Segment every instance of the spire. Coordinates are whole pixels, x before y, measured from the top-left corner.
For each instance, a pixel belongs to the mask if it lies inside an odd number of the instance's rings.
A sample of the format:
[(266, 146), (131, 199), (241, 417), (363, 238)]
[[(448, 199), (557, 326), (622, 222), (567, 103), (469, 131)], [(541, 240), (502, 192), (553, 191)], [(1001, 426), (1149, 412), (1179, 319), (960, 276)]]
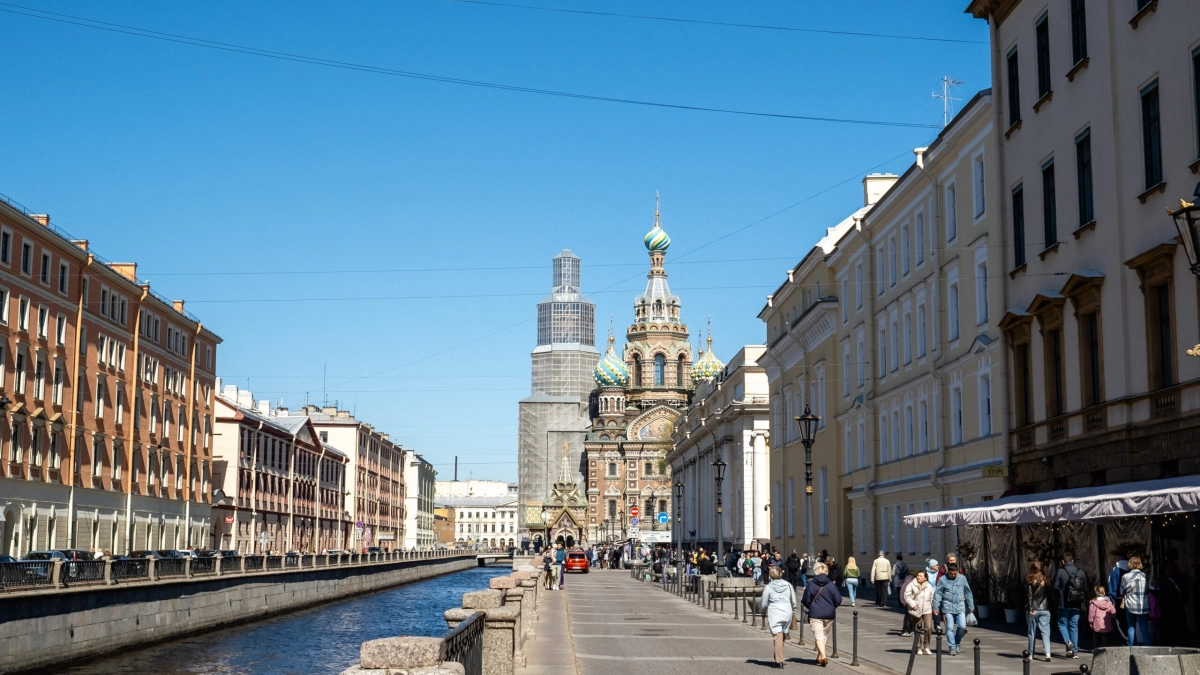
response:
[(712, 350), (711, 324), (711, 315), (708, 315), (707, 322), (707, 343), (708, 351), (711, 352)]
[(570, 469), (569, 454), (569, 444), (566, 442), (563, 443), (563, 451), (559, 477), (559, 483), (572, 483), (572, 473)]
[(659, 197), (659, 193), (656, 189), (656, 196), (655, 219), (655, 227), (660, 227), (660, 218)]

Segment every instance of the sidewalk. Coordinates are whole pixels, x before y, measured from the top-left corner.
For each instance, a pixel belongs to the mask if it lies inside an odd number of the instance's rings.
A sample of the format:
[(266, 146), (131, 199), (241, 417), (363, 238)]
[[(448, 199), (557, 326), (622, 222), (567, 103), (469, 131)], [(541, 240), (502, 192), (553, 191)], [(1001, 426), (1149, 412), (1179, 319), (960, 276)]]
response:
[(553, 592), (540, 589), (541, 603), (538, 608), (538, 620), (533, 623), (534, 637), (523, 645), (523, 651), (526, 657), (526, 667), (516, 669), (516, 675), (574, 675), (578, 673), (576, 658), (569, 632), (569, 620), (566, 607), (566, 596), (564, 592)]

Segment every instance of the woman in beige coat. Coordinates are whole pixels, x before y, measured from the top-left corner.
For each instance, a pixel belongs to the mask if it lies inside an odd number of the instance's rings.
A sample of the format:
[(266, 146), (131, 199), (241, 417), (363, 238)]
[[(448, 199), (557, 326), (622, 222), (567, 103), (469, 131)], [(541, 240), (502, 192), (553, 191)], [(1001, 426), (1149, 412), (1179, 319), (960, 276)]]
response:
[(917, 649), (918, 654), (932, 655), (929, 645), (931, 632), (933, 627), (932, 617), (934, 593), (933, 585), (929, 584), (926, 572), (922, 570), (917, 572), (915, 578), (905, 589), (903, 600), (910, 616), (912, 616), (915, 629), (919, 634)]

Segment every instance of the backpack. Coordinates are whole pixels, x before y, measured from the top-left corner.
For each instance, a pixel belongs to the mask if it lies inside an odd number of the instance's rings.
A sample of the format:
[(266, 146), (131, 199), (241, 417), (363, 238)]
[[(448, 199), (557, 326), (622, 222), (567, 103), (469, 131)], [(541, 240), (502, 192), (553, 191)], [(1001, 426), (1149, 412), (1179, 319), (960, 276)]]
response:
[(1085, 600), (1087, 592), (1087, 581), (1086, 576), (1075, 567), (1073, 572), (1068, 570), (1068, 579), (1065, 591), (1065, 600), (1074, 603), (1079, 603)]

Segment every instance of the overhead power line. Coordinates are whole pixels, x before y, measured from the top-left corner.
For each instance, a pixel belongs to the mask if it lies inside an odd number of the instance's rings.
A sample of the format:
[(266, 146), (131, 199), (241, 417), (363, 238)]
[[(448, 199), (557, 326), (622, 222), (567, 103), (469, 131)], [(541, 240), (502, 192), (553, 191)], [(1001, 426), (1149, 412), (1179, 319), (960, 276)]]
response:
[(923, 36), (807, 28), (785, 26), (729, 22), (660, 16), (552, 7), (496, 2), (485, 0), (447, 0), (459, 3), (549, 12), (680, 23), (748, 29), (874, 38), (894, 39), (914, 41), (985, 45), (989, 43), (985, 40), (971, 40)]
[(854, 119), (714, 107), (553, 90), (424, 73), (323, 58), (272, 50), (147, 29), (32, 8), (8, 3), (0, 3), (0, 12), (144, 38), (292, 62), (420, 80), (538, 95), (639, 106), (758, 117), (872, 126), (941, 129), (939, 125), (910, 122)]

